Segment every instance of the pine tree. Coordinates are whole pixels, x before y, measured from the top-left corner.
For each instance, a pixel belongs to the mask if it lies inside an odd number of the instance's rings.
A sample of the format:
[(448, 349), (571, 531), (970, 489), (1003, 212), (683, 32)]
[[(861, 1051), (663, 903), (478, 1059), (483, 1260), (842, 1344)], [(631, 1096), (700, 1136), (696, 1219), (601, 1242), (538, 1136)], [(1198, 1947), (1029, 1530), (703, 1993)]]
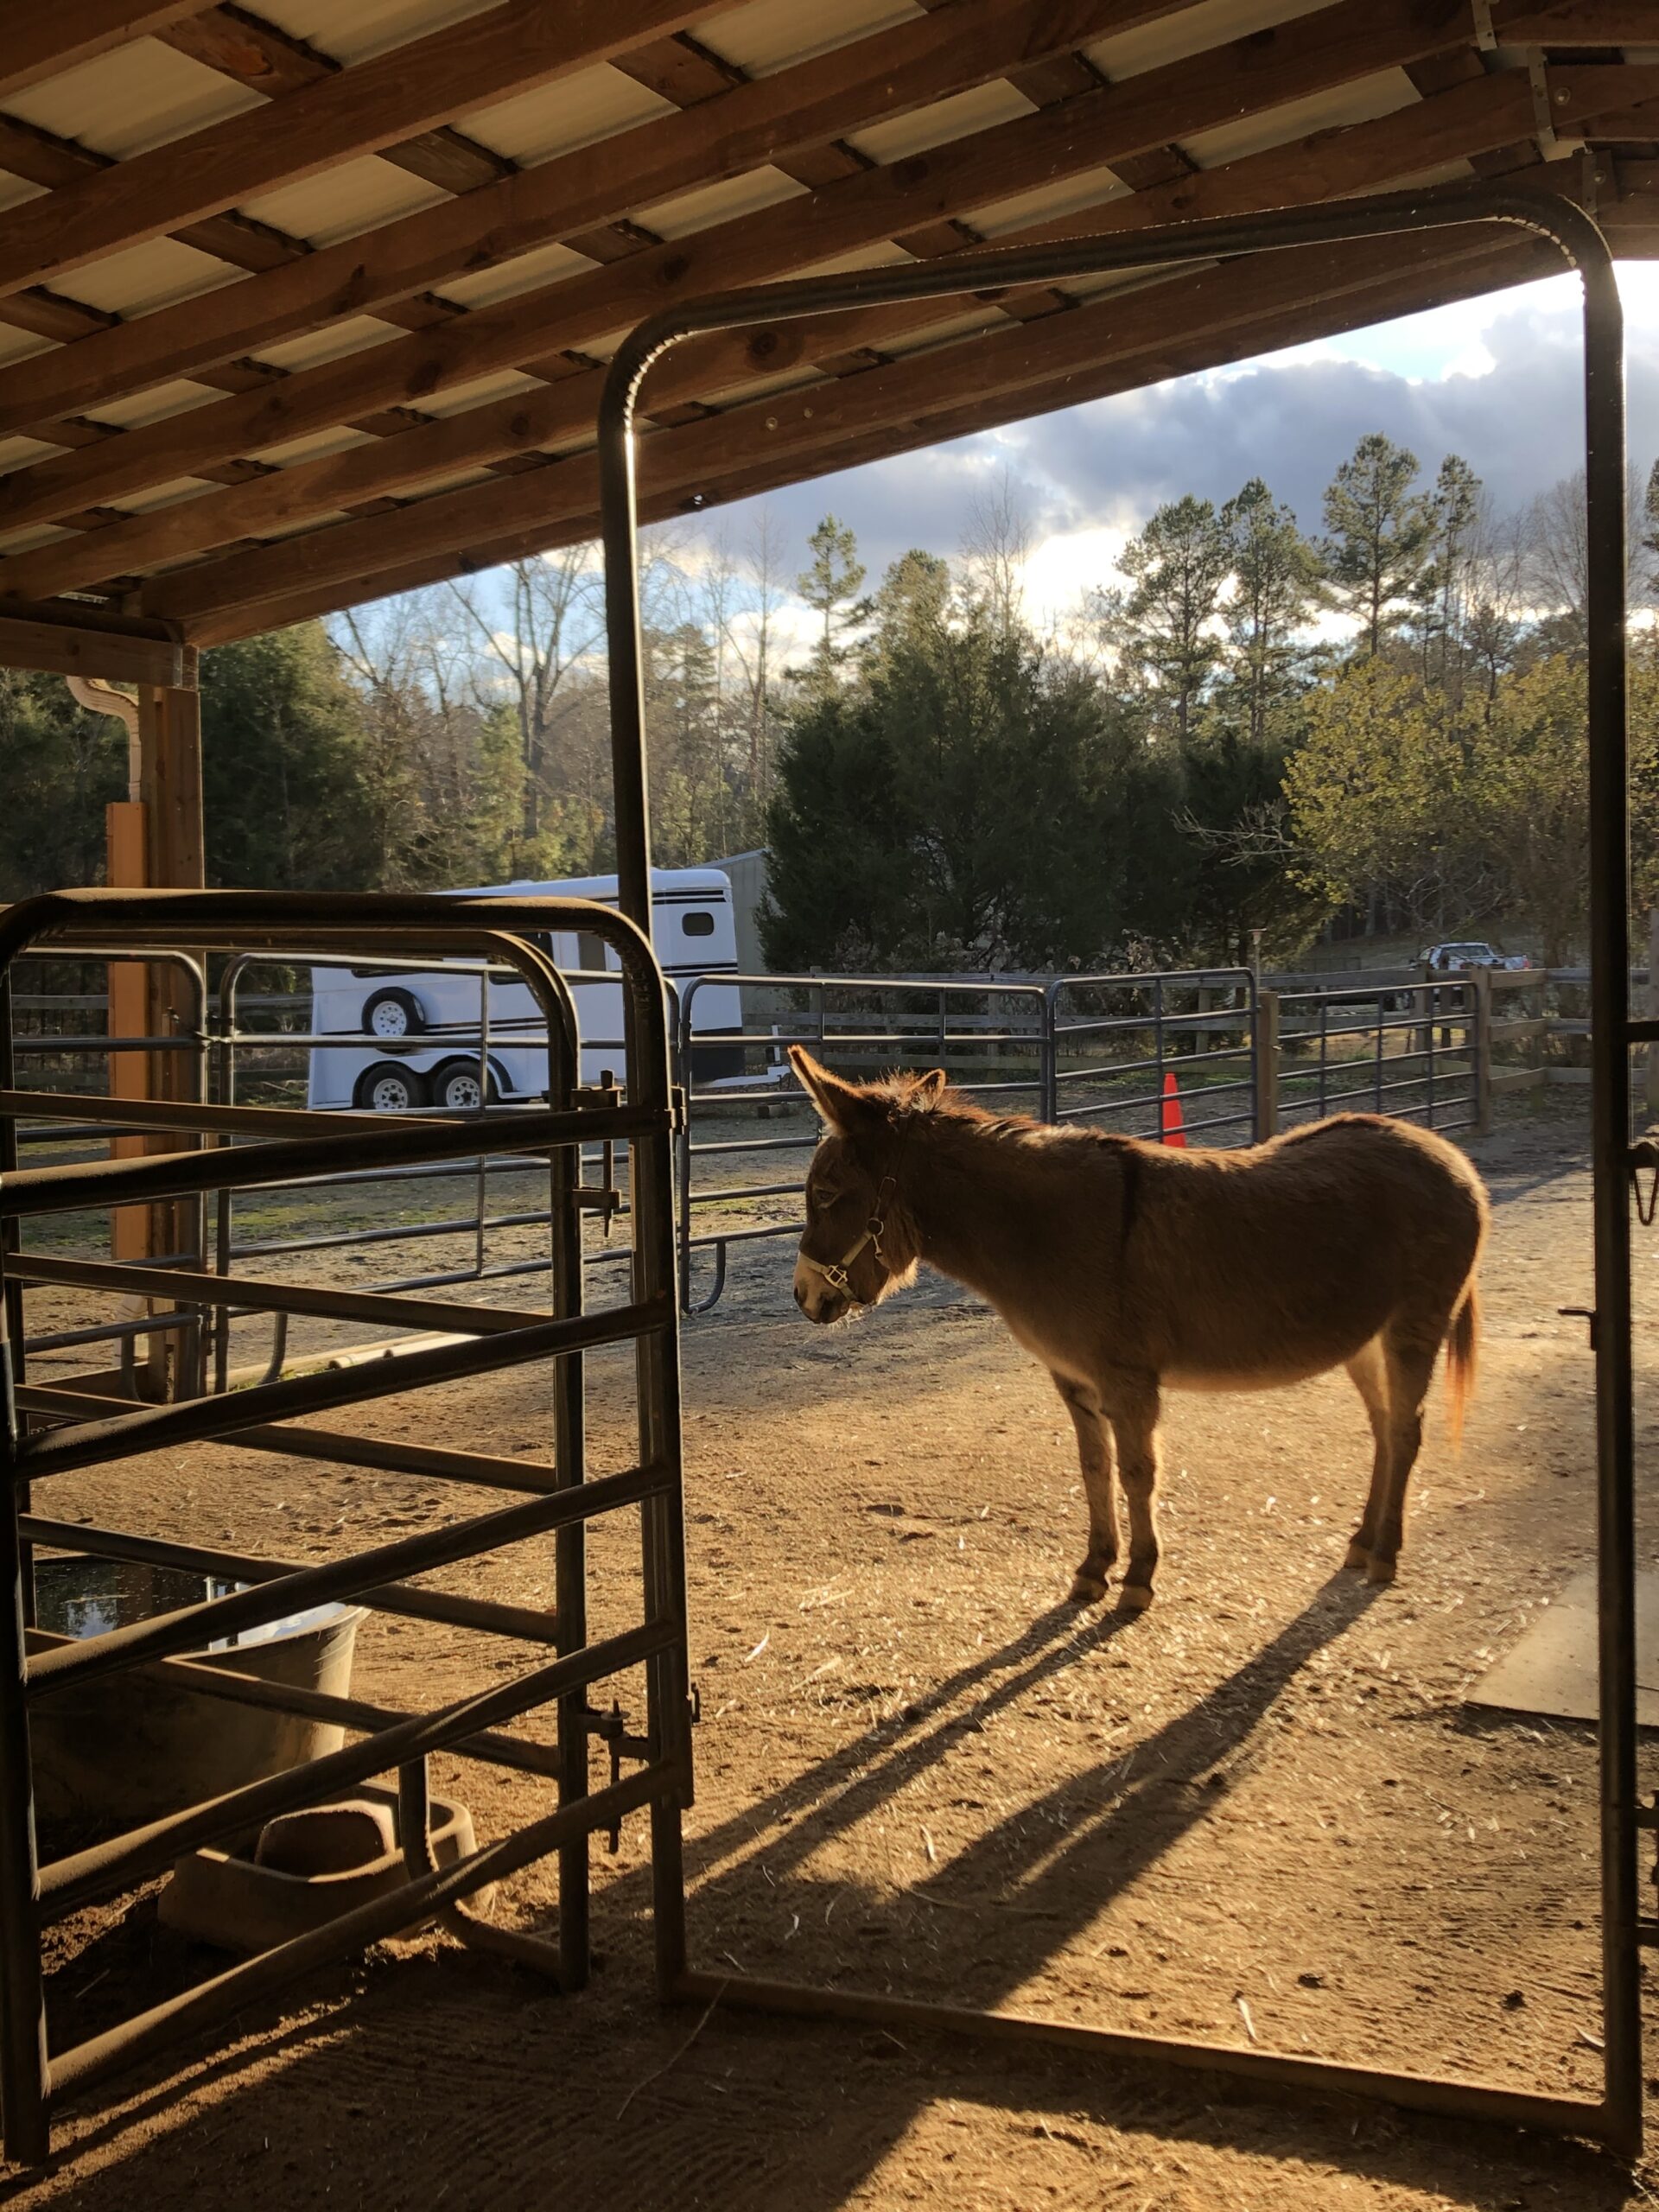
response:
[(796, 580), (801, 599), (819, 616), (821, 630), (804, 679), (820, 695), (831, 690), (847, 656), (846, 634), (868, 618), (869, 604), (857, 597), (867, 571), (858, 559), (855, 532), (830, 514), (821, 521), (807, 541), (812, 561)]
[(1481, 480), (1459, 456), (1450, 454), (1443, 460), (1428, 505), (1431, 524), (1429, 557), (1419, 580), (1417, 592), (1425, 681), (1440, 686), (1454, 707), (1461, 702), (1482, 489)]
[(1220, 511), (1219, 524), (1228, 547), (1234, 590), (1224, 611), (1230, 643), (1230, 686), (1242, 699), (1244, 713), (1235, 717), (1252, 745), (1266, 745), (1276, 709), (1295, 688), (1298, 674), (1306, 658), (1306, 624), (1322, 597), (1318, 558), (1288, 507), (1276, 503), (1263, 480), (1253, 477)]
[(1214, 626), (1230, 561), (1230, 549), (1211, 502), (1189, 495), (1157, 509), (1142, 533), (1128, 543), (1119, 563), (1132, 588), (1098, 602), (1110, 641), (1151, 685), (1178, 740), (1184, 745), (1189, 738), (1203, 690), (1222, 656), (1223, 642)]
[(1325, 495), (1324, 520), (1329, 536), (1322, 548), (1327, 576), (1338, 599), (1360, 622), (1359, 652), (1374, 658), (1402, 619), (1433, 556), (1434, 520), (1430, 500), (1414, 490), (1419, 471), (1417, 456), (1375, 432), (1363, 438), (1350, 460), (1342, 464)]

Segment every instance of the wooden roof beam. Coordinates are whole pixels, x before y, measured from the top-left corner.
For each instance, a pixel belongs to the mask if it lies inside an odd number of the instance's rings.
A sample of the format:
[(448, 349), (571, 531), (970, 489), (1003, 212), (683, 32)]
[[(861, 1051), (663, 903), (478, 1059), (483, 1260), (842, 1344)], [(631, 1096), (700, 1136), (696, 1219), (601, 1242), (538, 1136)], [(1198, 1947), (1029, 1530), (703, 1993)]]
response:
[(78, 619), (71, 609), (0, 614), (0, 666), (55, 674), (179, 688), (185, 683), (185, 649), (175, 635), (159, 625), (114, 624)]
[(298, 373), (264, 391), (214, 402), (108, 440), (96, 452), (45, 460), (0, 480), (0, 528), (54, 521), (86, 505), (197, 473), (206, 465), (358, 418), (372, 408), (419, 404), (443, 389), (601, 339), (676, 298), (763, 280), (892, 238), (1185, 135), (1400, 64), (1463, 33), (1444, 6), (1397, 0), (1360, 12), (1344, 0), (1268, 36), (1261, 34), (887, 165), (872, 168), (804, 196), (652, 248), (625, 262), (519, 295), (430, 329)]
[[(1297, 343), (1533, 278), (1548, 269), (1533, 241), (1514, 240), (1479, 255), (1456, 256), (1439, 268), (1398, 276), (1373, 265), (1373, 281), (1338, 299), (1318, 301), (1296, 312), (1271, 303), (1261, 315), (1216, 329), (1180, 327), (1153, 368), (1137, 353), (1124, 360), (1103, 353), (1093, 365), (1007, 394), (985, 393), (959, 407), (893, 423), (859, 439), (802, 454), (773, 453), (700, 488), (707, 504), (717, 505), (985, 429), (1241, 359), (1272, 346)], [(284, 596), (203, 615), (186, 626), (192, 639), (207, 646), (334, 613), (345, 607), (478, 573), (509, 560), (595, 536), (599, 529), (596, 499), (582, 509), (414, 558), (403, 558), (346, 584), (299, 586)], [(641, 519), (662, 520), (685, 511), (688, 498), (680, 486), (658, 487), (646, 481), (640, 499)]]
[(173, 378), (194, 375), (278, 340), (305, 333), (341, 316), (377, 311), (457, 273), (491, 268), (556, 239), (570, 238), (677, 192), (741, 173), (790, 150), (824, 143), (861, 124), (907, 111), (1095, 36), (1173, 10), (1186, 0), (1067, 0), (1064, 6), (1033, 7), (1033, 0), (956, 0), (954, 5), (701, 101), (680, 115), (655, 119), (474, 192), (311, 253), (300, 262), (81, 340), (70, 353), (36, 356), (0, 371), (0, 434), (47, 430), (51, 422)]
[(9, 211), (0, 238), (0, 296), (41, 283), (121, 248), (168, 233), (234, 207), (239, 200), (416, 136), (454, 115), (601, 62), (651, 37), (707, 18), (736, 0), (499, 0), (496, 7), (289, 94), (253, 114), (239, 114), (131, 157), (99, 174)]
[(0, 98), (78, 66), (132, 40), (161, 33), (209, 5), (209, 0), (55, 0), (55, 4), (28, 6), (16, 0), (8, 13), (0, 52)]
[[(682, 428), (657, 431), (639, 440), (639, 467), (642, 487), (705, 492), (728, 467), (769, 466), (771, 455), (795, 456), (993, 393), (1012, 401), (1020, 389), (1067, 373), (1086, 374), (1101, 359), (1141, 360), (1141, 381), (1159, 381), (1173, 332), (1255, 321), (1275, 306), (1287, 310), (1343, 296), (1386, 271), (1402, 273), (1487, 245), (1485, 238), (1436, 232), (1259, 254), (1085, 305), (1030, 325), (1014, 325), (842, 378), (750, 400)], [(541, 468), (429, 497), (395, 514), (345, 523), (157, 580), (142, 594), (145, 611), (188, 624), (237, 606), (285, 596), (302, 582), (344, 582), (372, 572), (394, 548), (413, 557), (520, 524), (550, 528), (565, 515), (594, 508), (598, 464), (591, 450)]]
[[(368, 499), (406, 492), (461, 470), (580, 438), (594, 422), (603, 372), (594, 369), (545, 391), (514, 395), (379, 442), (278, 471), (246, 487), (182, 502), (0, 562), (0, 588), (41, 597), (200, 555), (242, 538), (270, 535)], [(1484, 145), (1506, 145), (1531, 111), (1531, 86), (1522, 72), (1478, 76), (1433, 100), (1192, 175), (1135, 196), (1086, 207), (1002, 244), (1037, 243), (1174, 220), (1316, 202), (1388, 185)], [(960, 297), (730, 334), (677, 348), (646, 383), (647, 414), (798, 365), (917, 336), (961, 315)]]

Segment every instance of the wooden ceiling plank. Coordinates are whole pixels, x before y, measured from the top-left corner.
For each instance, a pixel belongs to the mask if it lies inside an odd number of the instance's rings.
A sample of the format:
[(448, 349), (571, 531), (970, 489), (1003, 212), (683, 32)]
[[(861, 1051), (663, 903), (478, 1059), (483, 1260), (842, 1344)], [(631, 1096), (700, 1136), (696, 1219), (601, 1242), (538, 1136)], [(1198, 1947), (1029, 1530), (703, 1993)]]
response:
[(1653, 44), (1655, 36), (1652, 0), (1497, 0), (1491, 11), (1494, 30), (1499, 45), (1526, 45), (1567, 48)]
[[(1442, 233), (1420, 232), (1396, 238), (1263, 253), (1084, 306), (1033, 326), (1013, 325), (846, 378), (745, 401), (706, 421), (642, 437), (638, 452), (641, 486), (705, 488), (728, 466), (766, 466), (771, 454), (794, 454), (990, 394), (1004, 395), (1139, 349), (1151, 362), (1146, 381), (1167, 373), (1156, 362), (1175, 331), (1258, 318), (1272, 309), (1339, 296), (1390, 270), (1403, 274), (1459, 251)], [(324, 583), (370, 573), (389, 544), (426, 552), (563, 509), (567, 500), (587, 511), (598, 466), (591, 449), (540, 472), (431, 496), (387, 518), (340, 524), (246, 554), (160, 578), (143, 592), (144, 612), (184, 621), (288, 591), (302, 582)], [(1461, 250), (1479, 251), (1485, 242), (1464, 236)]]
[(963, 213), (978, 205), (1094, 169), (1117, 154), (1157, 146), (1193, 127), (1195, 115), (1230, 118), (1269, 108), (1332, 80), (1364, 76), (1449, 35), (1444, 5), (1395, 0), (1363, 19), (1343, 3), (1291, 23), (1271, 41), (1261, 35), (1202, 55), (1203, 68), (1157, 71), (856, 175), (780, 206), (665, 243), (620, 264), (529, 292), (421, 334), (296, 374), (269, 391), (213, 403), (129, 433), (99, 452), (97, 467), (74, 454), (45, 461), (0, 481), (0, 524), (16, 528), (197, 471), (203, 463), (253, 451), (354, 419), (372, 407), (422, 403), (443, 390), (602, 336), (677, 298), (770, 278)]
[(1031, 0), (957, 0), (943, 24), (921, 16), (720, 95), (692, 111), (639, 124), (498, 184), (313, 252), (296, 265), (130, 321), (94, 346), (0, 370), (0, 434), (41, 428), (57, 416), (93, 409), (112, 397), (194, 373), (346, 315), (378, 312), (453, 275), (489, 268), (694, 186), (742, 173), (778, 156), (991, 79), (1021, 59), (1185, 5), (1185, 0), (1071, 0), (1033, 10)]
[(14, 4), (8, 11), (3, 39), (0, 43), (0, 98), (80, 65), (133, 40), (161, 33), (200, 10), (207, 0), (54, 0), (53, 6)]
[[(114, 524), (94, 542), (54, 543), (0, 563), (0, 588), (40, 597), (95, 583), (118, 569), (137, 571), (207, 552), (238, 538), (285, 531), (362, 499), (406, 492), (461, 469), (576, 438), (594, 422), (603, 371), (576, 372), (552, 391), (513, 395), (381, 443), (285, 468), (241, 492), (189, 500)], [(1312, 203), (1383, 186), (1440, 164), (1450, 149), (1504, 143), (1530, 109), (1530, 85), (1519, 72), (1476, 79), (1432, 101), (1179, 179), (1137, 197), (1074, 211), (1061, 223), (1031, 231), (1020, 242), (1046, 242), (1150, 223)], [(961, 315), (959, 296), (728, 334), (677, 348), (646, 383), (646, 412), (857, 349), (918, 337)]]
[[(1516, 240), (1400, 276), (1371, 263), (1370, 277), (1344, 296), (1330, 296), (1292, 310), (1275, 300), (1224, 327), (1206, 327), (1179, 313), (1156, 334), (1136, 333), (1121, 352), (1106, 344), (1084, 366), (1011, 392), (981, 392), (959, 407), (900, 418), (861, 439), (756, 461), (752, 454), (715, 484), (698, 479), (709, 501), (720, 503), (935, 442), (940, 438), (1047, 412), (1278, 346), (1294, 343), (1536, 276), (1546, 264), (1531, 255), (1532, 241)], [(396, 538), (386, 539), (387, 566), (344, 583), (298, 585), (279, 595), (203, 613), (181, 626), (191, 640), (207, 645), (331, 613), (346, 605), (479, 572), (502, 562), (593, 536), (597, 531), (596, 476), (586, 455), (587, 483), (553, 495), (552, 479), (576, 465), (566, 461), (544, 471), (543, 509), (512, 525), (417, 555), (397, 551)], [(686, 509), (686, 492), (679, 482), (664, 486), (642, 476), (641, 519), (659, 520)], [(699, 428), (647, 441), (662, 448), (658, 466), (667, 464), (669, 438), (700, 435)], [(392, 524), (408, 523), (414, 511), (404, 511)]]
[[(0, 296), (49, 279), (113, 251), (222, 213), (244, 198), (398, 143), (464, 111), (604, 61), (648, 37), (708, 17), (709, 0), (501, 0), (496, 8), (363, 62), (275, 101), (256, 113), (238, 115), (118, 162), (112, 168), (9, 211), (0, 238)], [(716, 12), (735, 0), (711, 0)]]

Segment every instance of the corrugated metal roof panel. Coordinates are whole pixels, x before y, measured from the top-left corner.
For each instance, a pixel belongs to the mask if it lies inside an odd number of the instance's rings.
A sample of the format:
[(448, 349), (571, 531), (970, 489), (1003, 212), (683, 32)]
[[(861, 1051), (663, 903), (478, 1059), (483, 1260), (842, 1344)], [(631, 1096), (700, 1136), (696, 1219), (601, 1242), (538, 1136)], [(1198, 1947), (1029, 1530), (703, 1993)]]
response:
[(636, 124), (676, 112), (673, 104), (618, 70), (607, 66), (592, 68), (456, 118), (456, 128), (493, 151), (526, 167), (598, 140)]
[(231, 274), (228, 264), (194, 248), (168, 238), (158, 238), (112, 253), (67, 274), (53, 287), (64, 296), (106, 311), (126, 315), (141, 315), (218, 287)]
[(261, 348), (256, 358), (281, 367), (295, 370), (340, 357), (371, 346), (408, 335), (406, 332), (372, 316), (359, 316)]
[(521, 392), (543, 391), (548, 388), (543, 380), (517, 371), (505, 371), (447, 390), (422, 402), (422, 412), (435, 416), (448, 417), (463, 414), (471, 410)]
[(912, 0), (823, 0), (823, 4), (804, 5), (803, 0), (752, 0), (750, 4), (713, 17), (694, 28), (696, 39), (711, 51), (755, 76), (765, 75), (898, 22), (912, 19), (925, 11)]
[(991, 240), (1125, 196), (1129, 189), (1109, 167), (1103, 166), (1078, 174), (1060, 183), (1009, 198), (972, 211), (969, 219)]
[(168, 418), (220, 396), (216, 391), (193, 381), (176, 379), (152, 389), (100, 403), (97, 410), (98, 420), (124, 429)]
[(762, 167), (633, 211), (639, 223), (668, 238), (682, 237), (805, 195), (807, 188), (773, 167)]
[(498, 4), (499, 0), (260, 0), (256, 13), (289, 35), (308, 41), (338, 60), (350, 64), (431, 33)]
[(138, 40), (6, 97), (6, 112), (35, 127), (116, 158), (125, 158), (228, 117), (266, 105), (261, 97), (207, 67), (150, 38)]
[(264, 462), (279, 467), (289, 467), (363, 446), (384, 442), (369, 433), (342, 425), (283, 443), (259, 448), (255, 457)]
[(589, 259), (555, 243), (497, 265), (457, 278), (446, 278), (441, 285), (443, 297), (473, 308), (547, 283), (559, 282), (591, 270), (594, 265)]
[(1417, 105), (1421, 98), (1403, 69), (1390, 70), (1197, 135), (1181, 142), (1185, 149), (1201, 168), (1211, 168), (1295, 140), (1313, 132), (1363, 122)]
[(874, 162), (893, 162), (1034, 112), (1036, 105), (1006, 80), (998, 79), (917, 110), (876, 123), (848, 136), (848, 143)]
[(1332, 0), (1196, 0), (1196, 3), (1092, 44), (1085, 49), (1089, 57), (1115, 82), (1330, 6)]
[(351, 236), (449, 197), (442, 189), (382, 159), (365, 156), (344, 162), (311, 176), (259, 194), (241, 204), (241, 213), (314, 245), (325, 245)]

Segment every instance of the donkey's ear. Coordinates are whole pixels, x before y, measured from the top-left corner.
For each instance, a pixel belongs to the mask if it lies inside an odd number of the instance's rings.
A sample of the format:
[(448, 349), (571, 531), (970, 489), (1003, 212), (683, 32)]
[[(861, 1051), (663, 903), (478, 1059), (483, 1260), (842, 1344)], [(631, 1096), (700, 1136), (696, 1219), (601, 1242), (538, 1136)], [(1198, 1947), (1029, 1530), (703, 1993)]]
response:
[(864, 1094), (857, 1086), (845, 1083), (817, 1061), (803, 1046), (792, 1045), (788, 1049), (788, 1058), (798, 1078), (811, 1097), (825, 1122), (842, 1134), (849, 1134), (868, 1116), (869, 1107)]
[(908, 1103), (924, 1109), (931, 1109), (939, 1103), (948, 1085), (948, 1075), (943, 1068), (937, 1068), (913, 1079)]

